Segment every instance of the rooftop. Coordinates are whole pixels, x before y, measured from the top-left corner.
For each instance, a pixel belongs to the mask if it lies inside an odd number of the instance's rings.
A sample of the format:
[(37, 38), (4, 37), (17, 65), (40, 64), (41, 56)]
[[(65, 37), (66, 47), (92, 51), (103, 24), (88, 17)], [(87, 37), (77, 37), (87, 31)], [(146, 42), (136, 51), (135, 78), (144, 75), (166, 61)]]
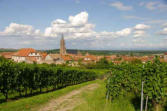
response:
[(32, 48), (23, 48), (21, 49), (13, 55), (17, 56), (21, 56), (24, 57), (29, 55), (29, 53), (33, 53), (37, 51), (36, 50)]

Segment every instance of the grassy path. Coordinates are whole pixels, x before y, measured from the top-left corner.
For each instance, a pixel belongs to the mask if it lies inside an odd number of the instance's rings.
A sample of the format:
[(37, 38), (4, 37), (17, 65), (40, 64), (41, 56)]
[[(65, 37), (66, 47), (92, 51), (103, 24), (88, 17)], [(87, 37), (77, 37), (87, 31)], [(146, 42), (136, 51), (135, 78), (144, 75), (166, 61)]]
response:
[(111, 102), (107, 101), (105, 97), (106, 90), (105, 87), (105, 82), (102, 80), (94, 80), (96, 81), (92, 81), (77, 85), (67, 87), (63, 89), (48, 93), (35, 96), (18, 100), (17, 101), (13, 101), (6, 103), (0, 104), (0, 111), (135, 111), (135, 107), (132, 103), (133, 96), (129, 95), (127, 95), (127, 97), (118, 98), (118, 99)]
[(131, 97), (129, 96), (121, 98), (119, 98), (116, 100), (115, 100), (112, 102), (107, 101), (105, 97), (106, 90), (105, 87), (105, 82), (103, 81), (97, 81), (97, 82), (99, 85), (100, 86), (96, 89), (92, 91), (87, 92), (83, 92), (80, 97), (84, 102), (73, 109), (72, 111), (135, 111), (135, 109), (132, 103), (131, 102)]
[(38, 110), (40, 106), (41, 107), (45, 104), (49, 102), (51, 99), (55, 99), (68, 93), (72, 91), (80, 88), (90, 84), (96, 83), (98, 80), (94, 81), (91, 81), (77, 85), (67, 87), (53, 92), (42, 94), (36, 96), (25, 98), (24, 98), (17, 100), (4, 103), (0, 104), (0, 111), (37, 111), (37, 108)]
[(65, 95), (60, 97), (56, 99), (52, 99), (52, 100), (48, 102), (49, 103), (45, 105), (38, 110), (41, 111), (66, 111), (73, 110), (73, 108), (74, 108), (80, 104), (82, 104), (84, 102), (83, 99), (80, 98), (80, 94), (86, 92), (84, 93), (90, 92), (96, 89), (96, 87), (97, 89), (99, 85), (96, 83), (92, 83), (94, 84), (87, 85), (79, 89), (74, 90)]

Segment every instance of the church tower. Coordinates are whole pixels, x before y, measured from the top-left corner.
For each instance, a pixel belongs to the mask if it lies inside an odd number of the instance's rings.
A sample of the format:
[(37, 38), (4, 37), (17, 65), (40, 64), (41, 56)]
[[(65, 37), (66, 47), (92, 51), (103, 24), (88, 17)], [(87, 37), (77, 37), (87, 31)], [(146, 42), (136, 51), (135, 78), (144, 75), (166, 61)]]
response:
[(61, 38), (60, 45), (60, 55), (65, 55), (66, 54), (66, 50), (64, 38), (64, 37), (63, 33)]

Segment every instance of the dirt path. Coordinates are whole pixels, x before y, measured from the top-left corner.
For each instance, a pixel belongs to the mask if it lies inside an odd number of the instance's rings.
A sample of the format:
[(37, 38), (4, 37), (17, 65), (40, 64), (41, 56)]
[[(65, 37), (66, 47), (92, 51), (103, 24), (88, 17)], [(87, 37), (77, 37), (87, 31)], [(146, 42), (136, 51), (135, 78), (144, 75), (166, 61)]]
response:
[(74, 90), (67, 94), (56, 99), (53, 99), (48, 103), (39, 109), (39, 111), (70, 111), (74, 108), (80, 104), (84, 102), (84, 100), (83, 100), (78, 96), (83, 92), (85, 92), (95, 90), (99, 85), (96, 83), (88, 85), (76, 90)]

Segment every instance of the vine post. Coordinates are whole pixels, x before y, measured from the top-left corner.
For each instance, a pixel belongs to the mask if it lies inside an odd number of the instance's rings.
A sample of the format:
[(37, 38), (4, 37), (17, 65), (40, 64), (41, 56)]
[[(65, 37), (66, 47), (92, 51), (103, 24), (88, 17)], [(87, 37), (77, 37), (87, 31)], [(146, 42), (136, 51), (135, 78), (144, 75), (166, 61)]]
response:
[(141, 94), (141, 107), (140, 111), (143, 111), (143, 93), (144, 81), (142, 81), (142, 85)]

